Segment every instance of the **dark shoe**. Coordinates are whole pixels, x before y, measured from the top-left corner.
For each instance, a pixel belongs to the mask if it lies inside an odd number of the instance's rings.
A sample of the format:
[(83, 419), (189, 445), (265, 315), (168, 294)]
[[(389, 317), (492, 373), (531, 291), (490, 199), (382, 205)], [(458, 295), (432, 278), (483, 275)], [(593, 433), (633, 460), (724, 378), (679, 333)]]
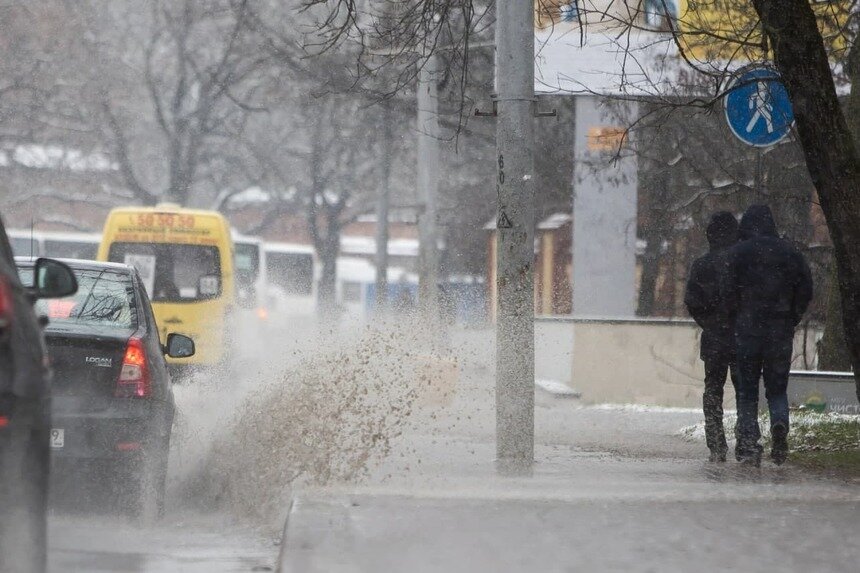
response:
[(774, 424), (771, 428), (771, 433), (772, 443), (771, 458), (776, 465), (782, 465), (787, 459), (789, 449), (787, 441), (788, 429), (782, 422)]
[(709, 457), (709, 462), (714, 463), (721, 462), (725, 462), (727, 457), (727, 449), (711, 449)]
[(739, 454), (736, 456), (738, 461), (741, 465), (753, 467), (758, 468), (761, 466), (761, 455), (760, 451), (755, 453), (743, 454)]
[(735, 450), (735, 455), (738, 462), (744, 465), (750, 465), (756, 467), (760, 467), (763, 447), (757, 443), (739, 443)]

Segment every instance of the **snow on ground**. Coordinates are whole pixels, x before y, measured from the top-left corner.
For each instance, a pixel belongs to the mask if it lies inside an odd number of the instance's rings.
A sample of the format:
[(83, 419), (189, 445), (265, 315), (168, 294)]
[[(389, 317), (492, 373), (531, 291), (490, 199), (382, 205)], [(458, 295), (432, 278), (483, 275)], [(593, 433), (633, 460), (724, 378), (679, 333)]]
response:
[[(791, 418), (791, 433), (788, 440), (793, 449), (825, 449), (840, 448), (846, 445), (850, 445), (851, 436), (844, 436), (846, 432), (857, 434), (856, 442), (860, 447), (860, 431), (852, 428), (860, 423), (860, 415), (833, 413), (795, 412)], [(687, 441), (701, 443), (705, 443), (705, 425), (703, 420), (695, 424), (684, 426), (678, 431), (678, 435)], [(736, 413), (730, 413), (724, 417), (724, 424), (726, 436), (734, 436), (737, 419)], [(762, 415), (759, 420), (763, 436), (767, 439), (768, 428), (767, 415)], [(835, 440), (828, 437), (835, 432)]]

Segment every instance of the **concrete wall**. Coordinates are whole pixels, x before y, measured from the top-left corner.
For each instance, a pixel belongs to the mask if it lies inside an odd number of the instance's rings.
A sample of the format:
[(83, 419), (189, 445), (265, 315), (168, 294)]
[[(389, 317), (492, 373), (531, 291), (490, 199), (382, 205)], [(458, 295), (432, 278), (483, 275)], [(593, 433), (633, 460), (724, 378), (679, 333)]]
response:
[(571, 383), (572, 372), (571, 368), (574, 345), (574, 329), (569, 321), (563, 319), (548, 318), (535, 320), (535, 378), (559, 381), (577, 389)]
[[(667, 320), (607, 321), (572, 320), (574, 341), (571, 381), (573, 387), (582, 393), (583, 400), (587, 402), (633, 403), (685, 407), (696, 407), (700, 405), (704, 373), (699, 354), (698, 329), (692, 322)], [(729, 384), (726, 400), (727, 405), (733, 404), (734, 396)]]
[(630, 318), (634, 316), (636, 300), (636, 261), (635, 256), (637, 213), (637, 161), (636, 156), (625, 151), (620, 158), (616, 157), (620, 140), (600, 133), (622, 135), (624, 126), (631, 124), (626, 116), (634, 117), (636, 113), (636, 106), (633, 102), (625, 109), (619, 110), (617, 105), (610, 111), (597, 96), (577, 96), (575, 114), (573, 205), (573, 238), (572, 251), (573, 313), (577, 316), (593, 316)]
[[(704, 373), (703, 364), (699, 357), (699, 330), (693, 321), (678, 319), (586, 319), (566, 317), (540, 317), (535, 322), (536, 377), (561, 381), (582, 394), (582, 401), (589, 403), (626, 403), (681, 407), (700, 407)], [(792, 399), (799, 405), (813, 389), (831, 397), (831, 385), (798, 384)], [(802, 354), (803, 334), (797, 333), (793, 369), (799, 370), (805, 368)], [(854, 386), (842, 383), (838, 400), (836, 394), (828, 403), (851, 403), (847, 394)], [(734, 410), (734, 394), (731, 384), (726, 384), (725, 406)], [(808, 351), (813, 352), (816, 333), (809, 333)]]

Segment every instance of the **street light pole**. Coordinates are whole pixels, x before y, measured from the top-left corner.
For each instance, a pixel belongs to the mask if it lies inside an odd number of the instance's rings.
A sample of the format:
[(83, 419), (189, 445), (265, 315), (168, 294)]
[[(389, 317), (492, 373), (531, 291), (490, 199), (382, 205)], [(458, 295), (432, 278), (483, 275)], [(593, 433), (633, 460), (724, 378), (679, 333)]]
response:
[(424, 317), (432, 321), (433, 327), (437, 327), (435, 318), (438, 317), (438, 276), (439, 266), (436, 199), (438, 187), (439, 145), (438, 100), (437, 89), (437, 56), (431, 53), (423, 62), (419, 62), (417, 89), (417, 183), (419, 199), (423, 204), (423, 209), (419, 216), (419, 305)]
[(498, 0), (496, 7), (497, 173), (498, 207), (497, 230), (497, 281), (498, 307), (496, 331), (496, 428), (497, 462), (500, 472), (530, 472), (534, 460), (534, 214), (533, 164), (535, 95), (534, 90), (534, 50), (533, 3), (520, 0)]
[(376, 269), (375, 282), (376, 294), (375, 298), (376, 312), (378, 316), (382, 316), (388, 311), (388, 282), (387, 278), (388, 266), (389, 214), (391, 181), (391, 172), (393, 160), (393, 136), (392, 113), (392, 102), (385, 100), (383, 104), (383, 113), (382, 124), (384, 152), (382, 167), (382, 185), (377, 199), (376, 212)]

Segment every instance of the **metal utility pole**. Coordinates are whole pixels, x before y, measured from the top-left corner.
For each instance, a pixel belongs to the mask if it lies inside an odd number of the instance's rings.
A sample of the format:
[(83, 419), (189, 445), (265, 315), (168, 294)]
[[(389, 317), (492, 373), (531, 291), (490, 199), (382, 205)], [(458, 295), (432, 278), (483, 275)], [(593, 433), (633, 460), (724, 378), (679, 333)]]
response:
[(520, 0), (499, 0), (496, 4), (496, 24), (497, 182), (498, 198), (497, 241), (497, 282), (498, 306), (496, 332), (496, 428), (497, 462), (500, 472), (530, 472), (534, 460), (534, 224), (533, 156), (534, 140), (533, 122), (535, 116), (533, 3)]
[(423, 204), (423, 209), (419, 216), (419, 304), (423, 315), (428, 318), (438, 317), (438, 277), (439, 257), (437, 247), (437, 221), (436, 198), (438, 187), (439, 145), (438, 100), (437, 91), (437, 57), (432, 53), (424, 61), (418, 73), (417, 96), (417, 127), (418, 131), (417, 152), (417, 183), (419, 199)]
[(385, 100), (383, 104), (383, 117), (382, 124), (384, 149), (382, 183), (376, 206), (376, 267), (375, 284), (376, 292), (375, 301), (377, 314), (381, 315), (387, 311), (388, 301), (388, 282), (387, 278), (388, 262), (388, 248), (389, 230), (388, 226), (390, 197), (390, 176), (393, 158), (393, 134), (391, 101)]

